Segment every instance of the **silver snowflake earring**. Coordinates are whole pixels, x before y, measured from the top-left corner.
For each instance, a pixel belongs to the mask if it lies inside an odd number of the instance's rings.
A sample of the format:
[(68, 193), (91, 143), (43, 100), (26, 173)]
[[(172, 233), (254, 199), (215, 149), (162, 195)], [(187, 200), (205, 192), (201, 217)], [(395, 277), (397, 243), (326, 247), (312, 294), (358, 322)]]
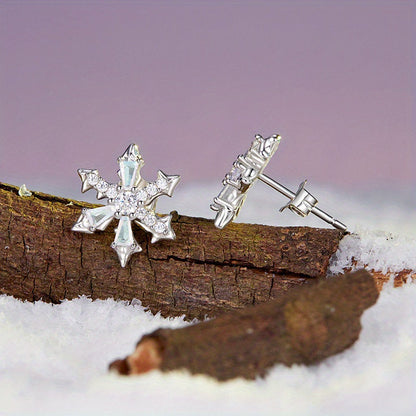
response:
[(249, 149), (245, 154), (238, 156), (237, 160), (233, 163), (233, 167), (230, 172), (226, 174), (222, 189), (211, 205), (211, 209), (217, 212), (215, 220), (215, 227), (222, 229), (236, 218), (247, 196), (248, 191), (257, 179), (268, 185), (273, 189), (281, 193), (291, 200), (279, 210), (282, 211), (287, 208), (295, 214), (305, 217), (311, 213), (322, 219), (336, 228), (345, 232), (347, 229), (346, 225), (339, 221), (316, 206), (319, 201), (305, 189), (306, 180), (301, 183), (297, 191), (293, 192), (263, 173), (265, 168), (277, 149), (281, 140), (281, 136), (277, 134), (264, 139), (261, 135), (256, 135)]
[(159, 215), (155, 213), (156, 199), (162, 195), (172, 196), (174, 190), (181, 177), (177, 175), (166, 175), (159, 169), (157, 180), (149, 183), (141, 177), (140, 171), (144, 164), (137, 145), (132, 143), (126, 150), (122, 156), (118, 158), (120, 169), (118, 173), (121, 181), (117, 184), (112, 184), (105, 181), (95, 169), (77, 169), (82, 182), (82, 193), (94, 188), (97, 192), (97, 199), (108, 198), (108, 205), (92, 209), (83, 209), (79, 218), (72, 228), (73, 231), (82, 232), (91, 234), (98, 230), (105, 230), (114, 217), (119, 220), (114, 241), (110, 246), (117, 252), (122, 268), (126, 265), (132, 254), (143, 250), (134, 238), (131, 223), (133, 221), (144, 229), (152, 234), (152, 244), (162, 239), (175, 239), (175, 234), (171, 226), (172, 215)]

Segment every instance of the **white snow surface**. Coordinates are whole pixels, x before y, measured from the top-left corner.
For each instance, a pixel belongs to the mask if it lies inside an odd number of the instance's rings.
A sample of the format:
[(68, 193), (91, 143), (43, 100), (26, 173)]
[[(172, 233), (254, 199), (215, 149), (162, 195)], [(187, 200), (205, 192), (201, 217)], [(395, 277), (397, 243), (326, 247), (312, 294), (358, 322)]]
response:
[[(144, 334), (161, 327), (177, 327), (188, 325), (182, 318), (165, 319), (146, 310), (138, 302), (94, 301), (84, 297), (56, 305), (40, 302), (32, 303), (19, 301), (9, 296), (0, 296), (0, 415), (251, 415), (255, 414), (268, 415), (416, 415), (416, 284), (409, 282), (401, 288), (393, 288), (391, 282), (385, 286), (376, 305), (366, 311), (361, 319), (363, 328), (358, 341), (349, 349), (314, 366), (273, 367), (266, 378), (250, 382), (239, 379), (221, 383), (204, 376), (191, 376), (184, 371), (163, 374), (156, 371), (143, 376), (126, 378), (107, 372), (108, 363), (132, 352), (137, 341)], [(338, 191), (315, 187), (309, 191), (320, 197), (320, 206), (348, 225), (355, 234), (345, 237), (331, 263), (329, 274), (340, 272), (354, 260), (357, 268), (364, 266), (385, 272), (407, 269), (416, 272), (416, 196), (395, 190), (385, 199), (385, 191), (346, 195)], [(279, 214), (277, 209), (287, 201), (264, 187), (257, 186), (251, 192), (239, 218), (240, 222), (253, 222), (276, 225), (298, 225), (325, 226), (322, 222), (311, 217), (301, 219), (290, 213)], [(218, 184), (200, 184), (183, 188), (174, 199), (159, 204), (159, 212), (175, 209), (184, 214), (212, 217), (212, 213), (208, 208), (211, 197), (219, 192)]]

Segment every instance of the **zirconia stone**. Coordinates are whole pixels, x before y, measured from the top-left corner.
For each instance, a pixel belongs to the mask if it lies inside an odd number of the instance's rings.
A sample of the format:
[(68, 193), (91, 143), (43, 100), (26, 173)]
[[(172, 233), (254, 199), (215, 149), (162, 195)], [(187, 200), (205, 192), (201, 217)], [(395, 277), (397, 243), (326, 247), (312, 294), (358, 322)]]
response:
[(153, 226), (156, 222), (156, 217), (154, 215), (151, 214), (147, 215), (144, 219), (144, 223), (148, 226)]
[(265, 140), (265, 143), (263, 153), (264, 157), (269, 157), (272, 153), (273, 147), (276, 141), (277, 140), (273, 137), (269, 137), (269, 138)]
[(107, 197), (112, 199), (116, 197), (117, 195), (117, 190), (115, 185), (111, 185), (106, 192)]
[(121, 216), (120, 221), (116, 231), (116, 236), (114, 242), (117, 245), (125, 245), (130, 246), (132, 245), (134, 241), (130, 220), (128, 217), (122, 217)]
[(119, 193), (116, 197), (114, 201), (116, 209), (121, 212), (121, 215), (128, 215), (134, 213), (136, 209), (136, 195), (133, 193), (129, 191), (124, 191)]
[(121, 193), (117, 195), (114, 201), (115, 205), (117, 210), (120, 210), (122, 206), (123, 206), (125, 201), (124, 202), (123, 193), (122, 195)]
[(109, 184), (105, 181), (104, 180), (100, 180), (97, 185), (96, 188), (99, 192), (104, 193), (106, 192), (109, 186)]
[(148, 195), (145, 189), (142, 189), (140, 190), (136, 193), (137, 199), (141, 202), (145, 201), (147, 199)]
[(98, 228), (107, 221), (111, 218), (112, 218), (114, 213), (113, 208), (109, 205), (101, 207), (100, 207), (88, 210), (87, 215), (89, 219), (90, 225), (94, 227), (94, 228)]
[(152, 196), (156, 194), (158, 191), (157, 186), (155, 184), (151, 183), (147, 185), (146, 190), (148, 194)]
[(137, 195), (134, 193), (129, 193), (127, 196), (127, 202), (132, 205), (136, 205), (137, 203)]
[(88, 183), (93, 186), (94, 186), (98, 183), (99, 179), (98, 175), (94, 173), (89, 173), (87, 176)]
[(233, 167), (229, 173), (229, 177), (232, 181), (236, 182), (240, 180), (241, 178), (242, 171), (237, 167)]
[(130, 160), (123, 160), (121, 161), (120, 162), (120, 173), (121, 179), (123, 186), (128, 187), (130, 187), (134, 186), (137, 178), (138, 166), (139, 166), (138, 162)]
[(157, 187), (161, 190), (163, 190), (167, 189), (168, 185), (168, 183), (166, 179), (164, 178), (158, 178), (156, 182)]
[(157, 221), (153, 228), (156, 232), (160, 233), (164, 233), (166, 229), (166, 224), (164, 222), (160, 221)]
[(119, 192), (115, 199), (115, 203), (117, 206), (121, 206), (125, 204), (127, 202), (128, 196), (129, 193), (125, 192)]
[(146, 216), (148, 213), (148, 211), (144, 208), (140, 208), (136, 210), (135, 213), (136, 218), (140, 219), (138, 220), (143, 220)]

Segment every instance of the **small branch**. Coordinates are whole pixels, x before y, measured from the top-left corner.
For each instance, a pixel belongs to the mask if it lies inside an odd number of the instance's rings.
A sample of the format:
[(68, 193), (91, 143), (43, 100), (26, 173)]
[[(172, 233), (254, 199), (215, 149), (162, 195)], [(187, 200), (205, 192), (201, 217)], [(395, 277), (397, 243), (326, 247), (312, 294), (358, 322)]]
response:
[(292, 290), (279, 300), (229, 313), (215, 319), (179, 329), (160, 329), (142, 338), (132, 355), (112, 363), (110, 369), (125, 375), (141, 374), (156, 369), (166, 372), (184, 368), (193, 374), (205, 374), (222, 381), (238, 377), (253, 379), (258, 376), (264, 376), (273, 365), (281, 363), (289, 366), (295, 364), (314, 364), (351, 346), (358, 338), (361, 329), (360, 318), (364, 310), (374, 304), (379, 296), (373, 277), (367, 272), (362, 270), (351, 274), (329, 279), (321, 279), (315, 283)]

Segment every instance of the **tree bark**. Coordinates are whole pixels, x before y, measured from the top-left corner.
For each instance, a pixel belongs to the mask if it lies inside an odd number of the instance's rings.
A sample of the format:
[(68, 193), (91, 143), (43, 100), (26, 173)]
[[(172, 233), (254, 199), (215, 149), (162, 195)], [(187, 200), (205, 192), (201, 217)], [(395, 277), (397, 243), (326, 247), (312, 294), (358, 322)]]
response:
[(139, 299), (154, 312), (160, 311), (165, 316), (185, 315), (190, 319), (216, 315), (221, 312), (245, 307), (278, 298), (290, 288), (303, 284), (311, 279), (325, 276), (330, 259), (337, 249), (343, 233), (337, 230), (302, 227), (274, 227), (251, 224), (231, 224), (223, 230), (215, 229), (212, 220), (175, 215), (172, 224), (178, 239), (150, 244), (149, 234), (134, 226), (135, 238), (143, 248), (143, 252), (134, 255), (125, 269), (121, 268), (116, 253), (109, 247), (114, 237), (111, 225), (106, 231), (87, 234), (71, 232), (71, 228), (80, 214), (82, 207), (90, 208), (94, 205), (36, 192), (31, 197), (19, 197), (17, 187), (0, 183), (0, 292), (30, 301), (42, 300), (56, 303), (63, 299), (71, 299), (85, 294), (93, 299), (110, 297), (125, 300)]
[(160, 329), (142, 338), (133, 354), (122, 360), (117, 360), (110, 365), (110, 369), (125, 375), (141, 374), (156, 369), (166, 372), (174, 370), (185, 369), (194, 374), (205, 374), (222, 381), (238, 377), (253, 379), (258, 376), (264, 376), (273, 365), (280, 363), (289, 366), (295, 364), (314, 364), (351, 346), (358, 338), (361, 329), (360, 318), (364, 310), (374, 304), (379, 296), (373, 277), (367, 272), (362, 270), (351, 274), (329, 279), (321, 279), (316, 283), (294, 289), (286, 294), (279, 300), (271, 301), (265, 304), (228, 313), (218, 318), (179, 329)]

